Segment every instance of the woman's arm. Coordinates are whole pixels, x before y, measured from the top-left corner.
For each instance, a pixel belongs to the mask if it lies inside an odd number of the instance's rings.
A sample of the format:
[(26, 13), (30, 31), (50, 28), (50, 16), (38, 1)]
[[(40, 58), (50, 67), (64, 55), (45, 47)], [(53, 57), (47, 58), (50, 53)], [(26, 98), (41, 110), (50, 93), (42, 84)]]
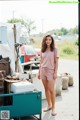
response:
[(56, 57), (55, 62), (54, 75), (54, 81), (57, 77), (58, 65), (58, 63), (59, 57)]
[(59, 56), (58, 49), (59, 48), (55, 48), (54, 51), (54, 81), (57, 77), (58, 65)]
[(58, 69), (58, 59), (60, 58), (56, 57), (55, 62), (55, 67), (54, 72), (57, 73)]

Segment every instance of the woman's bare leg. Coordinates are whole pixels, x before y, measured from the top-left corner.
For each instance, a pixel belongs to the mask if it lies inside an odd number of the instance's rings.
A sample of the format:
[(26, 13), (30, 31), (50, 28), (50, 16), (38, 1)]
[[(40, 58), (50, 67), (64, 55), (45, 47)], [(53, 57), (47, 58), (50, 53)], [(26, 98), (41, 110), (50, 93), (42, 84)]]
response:
[(48, 85), (48, 81), (46, 80), (42, 80), (44, 86), (46, 98), (48, 105), (48, 107), (45, 111), (44, 109), (45, 113), (49, 108), (52, 108), (51, 97)]
[(48, 80), (48, 84), (50, 91), (51, 96), (52, 108), (52, 113), (55, 113), (55, 97), (56, 99), (55, 90), (55, 80)]

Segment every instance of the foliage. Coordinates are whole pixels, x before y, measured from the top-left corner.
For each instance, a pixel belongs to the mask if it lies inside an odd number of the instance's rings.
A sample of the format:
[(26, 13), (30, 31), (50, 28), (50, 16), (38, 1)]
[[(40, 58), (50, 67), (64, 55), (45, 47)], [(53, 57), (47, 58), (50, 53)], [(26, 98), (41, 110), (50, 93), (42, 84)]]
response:
[(10, 19), (6, 21), (9, 23), (16, 23), (20, 22), (22, 25), (26, 26), (27, 23), (22, 19), (12, 18), (14, 19)]
[(28, 33), (29, 38), (30, 37), (30, 33), (37, 28), (36, 27), (34, 24), (34, 21), (33, 21), (29, 19), (27, 19), (27, 20), (14, 18), (12, 19), (7, 20), (8, 23), (16, 23), (20, 22), (26, 29)]
[(63, 50), (63, 53), (68, 54), (73, 54), (74, 53), (73, 49), (70, 48), (70, 46), (66, 46)]
[(48, 32), (57, 36), (67, 35), (68, 34), (69, 35), (78, 34), (78, 27), (76, 25), (76, 27), (69, 29), (67, 29), (63, 27), (60, 29), (54, 29), (50, 31), (48, 31)]
[(70, 35), (74, 34), (78, 34), (78, 27), (77, 26), (73, 28), (70, 28), (68, 34)]
[(75, 45), (79, 46), (79, 40), (76, 40), (75, 43)]
[(68, 41), (66, 40), (61, 43), (60, 44), (59, 49), (59, 53), (61, 57), (70, 58), (75, 58), (75, 60), (78, 56), (78, 48), (74, 43), (73, 41), (69, 41), (68, 39)]
[(27, 21), (27, 25), (25, 26), (27, 29), (29, 37), (30, 37), (30, 34), (32, 30), (36, 29), (36, 26), (34, 26), (34, 21), (31, 21), (29, 18)]

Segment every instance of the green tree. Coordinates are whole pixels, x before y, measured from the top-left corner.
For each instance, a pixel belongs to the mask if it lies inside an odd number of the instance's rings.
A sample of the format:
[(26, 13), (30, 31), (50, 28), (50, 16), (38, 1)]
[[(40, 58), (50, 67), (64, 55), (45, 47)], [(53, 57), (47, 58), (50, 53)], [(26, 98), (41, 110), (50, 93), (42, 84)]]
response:
[(20, 22), (21, 24), (25, 26), (26, 24), (26, 22), (22, 19), (12, 18), (14, 19), (10, 19), (6, 21), (9, 23), (16, 23)]
[(72, 35), (73, 34), (78, 34), (78, 27), (77, 26), (73, 28), (71, 28), (68, 32), (68, 34)]
[(76, 26), (73, 30), (73, 34), (78, 34), (78, 27)]
[(25, 20), (23, 19), (21, 19), (13, 18), (6, 21), (9, 23), (16, 23), (20, 22), (26, 29), (28, 33), (29, 38), (30, 36), (32, 31), (36, 29), (36, 26), (34, 25), (34, 21), (33, 21), (30, 19)]
[(31, 19), (27, 19), (27, 24), (25, 26), (28, 32), (28, 36), (30, 37), (32, 31), (36, 29), (36, 26), (34, 25), (34, 21), (31, 21)]
[(67, 29), (63, 27), (62, 27), (60, 31), (65, 35), (68, 33)]

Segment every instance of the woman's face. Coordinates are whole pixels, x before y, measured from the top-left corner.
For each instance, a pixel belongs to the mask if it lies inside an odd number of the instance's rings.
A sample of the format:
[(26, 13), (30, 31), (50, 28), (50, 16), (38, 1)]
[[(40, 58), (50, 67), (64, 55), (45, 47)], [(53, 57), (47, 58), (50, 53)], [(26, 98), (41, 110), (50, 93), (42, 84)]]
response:
[(51, 46), (49, 45), (53, 42), (52, 41), (51, 37), (47, 37), (46, 40), (46, 44), (49, 48)]

